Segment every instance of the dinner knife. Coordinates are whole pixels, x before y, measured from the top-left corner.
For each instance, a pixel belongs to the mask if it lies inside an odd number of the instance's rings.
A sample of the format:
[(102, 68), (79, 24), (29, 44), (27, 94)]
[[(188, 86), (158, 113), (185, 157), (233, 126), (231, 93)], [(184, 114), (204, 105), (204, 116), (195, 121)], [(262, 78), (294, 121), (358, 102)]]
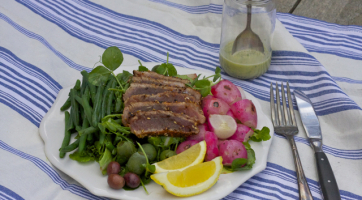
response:
[(337, 200), (341, 199), (340, 194), (337, 183), (335, 179), (333, 171), (326, 155), (323, 151), (322, 146), (322, 137), (320, 125), (318, 118), (316, 114), (313, 106), (309, 98), (302, 91), (294, 90), (294, 95), (296, 100), (303, 126), (311, 144), (315, 152), (315, 156), (316, 160), (320, 186), (322, 193), (324, 199), (329, 200)]

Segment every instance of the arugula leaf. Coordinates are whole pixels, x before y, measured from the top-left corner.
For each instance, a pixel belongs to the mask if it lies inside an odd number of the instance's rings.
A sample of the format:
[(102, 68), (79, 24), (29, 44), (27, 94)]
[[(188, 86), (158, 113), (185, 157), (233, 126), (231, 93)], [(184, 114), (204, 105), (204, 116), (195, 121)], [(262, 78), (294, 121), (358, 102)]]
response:
[(140, 65), (138, 69), (138, 71), (149, 71), (149, 69), (147, 67), (143, 66), (140, 60), (138, 60), (138, 61)]
[(79, 162), (83, 163), (91, 161), (94, 161), (95, 160), (94, 157), (92, 157), (86, 154), (80, 153), (77, 151), (75, 151), (75, 152), (69, 155), (70, 159), (75, 160)]
[(201, 95), (204, 97), (210, 94), (211, 92), (211, 82), (207, 79), (201, 79), (203, 80), (198, 80), (195, 84), (196, 88), (200, 91)]
[(118, 47), (114, 46), (110, 46), (112, 47), (108, 47), (104, 52), (102, 56), (102, 62), (109, 70), (113, 71), (115, 70), (122, 64), (123, 60), (123, 55), (121, 51)]
[(104, 170), (107, 169), (108, 164), (112, 161), (112, 156), (110, 151), (106, 148), (105, 149), (105, 150), (102, 156), (100, 157), (99, 162), (100, 168), (102, 172)]
[(108, 69), (103, 66), (98, 66), (92, 70), (89, 74), (89, 78), (88, 79), (89, 83), (94, 84), (92, 85), (100, 86), (103, 82), (107, 81), (108, 78), (111, 73)]
[(267, 127), (263, 127), (262, 130), (254, 129), (254, 133), (250, 138), (250, 140), (257, 142), (264, 141), (266, 141), (270, 139), (271, 138), (270, 133), (270, 129)]

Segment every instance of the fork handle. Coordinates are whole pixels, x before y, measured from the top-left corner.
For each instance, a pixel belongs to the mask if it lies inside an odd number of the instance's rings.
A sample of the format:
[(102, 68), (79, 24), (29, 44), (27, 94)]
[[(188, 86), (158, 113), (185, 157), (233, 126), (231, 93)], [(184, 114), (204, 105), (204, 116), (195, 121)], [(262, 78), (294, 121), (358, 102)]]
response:
[(296, 144), (294, 138), (294, 136), (287, 136), (288, 141), (289, 141), (292, 148), (293, 155), (296, 169), (298, 185), (299, 190), (299, 194), (300, 200), (313, 200), (308, 184), (305, 177), (301, 162), (299, 156)]

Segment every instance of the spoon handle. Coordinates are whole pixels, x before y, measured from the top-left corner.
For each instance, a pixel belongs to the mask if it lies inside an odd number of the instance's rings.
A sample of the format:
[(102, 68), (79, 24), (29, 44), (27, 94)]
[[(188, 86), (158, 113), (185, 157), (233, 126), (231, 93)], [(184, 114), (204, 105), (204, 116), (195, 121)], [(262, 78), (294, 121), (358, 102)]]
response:
[(248, 4), (247, 7), (247, 20), (246, 29), (250, 29), (251, 19), (251, 4)]

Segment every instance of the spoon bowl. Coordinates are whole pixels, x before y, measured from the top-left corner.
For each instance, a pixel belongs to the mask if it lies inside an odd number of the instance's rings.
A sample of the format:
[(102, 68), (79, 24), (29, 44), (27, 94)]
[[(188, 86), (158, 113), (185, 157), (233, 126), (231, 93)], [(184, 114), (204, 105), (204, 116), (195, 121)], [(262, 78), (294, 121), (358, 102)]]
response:
[(232, 50), (232, 54), (234, 54), (239, 51), (246, 50), (253, 50), (258, 51), (264, 53), (264, 46), (259, 36), (252, 31), (250, 26), (251, 22), (251, 4), (247, 4), (247, 22), (246, 27), (236, 38), (233, 44)]

